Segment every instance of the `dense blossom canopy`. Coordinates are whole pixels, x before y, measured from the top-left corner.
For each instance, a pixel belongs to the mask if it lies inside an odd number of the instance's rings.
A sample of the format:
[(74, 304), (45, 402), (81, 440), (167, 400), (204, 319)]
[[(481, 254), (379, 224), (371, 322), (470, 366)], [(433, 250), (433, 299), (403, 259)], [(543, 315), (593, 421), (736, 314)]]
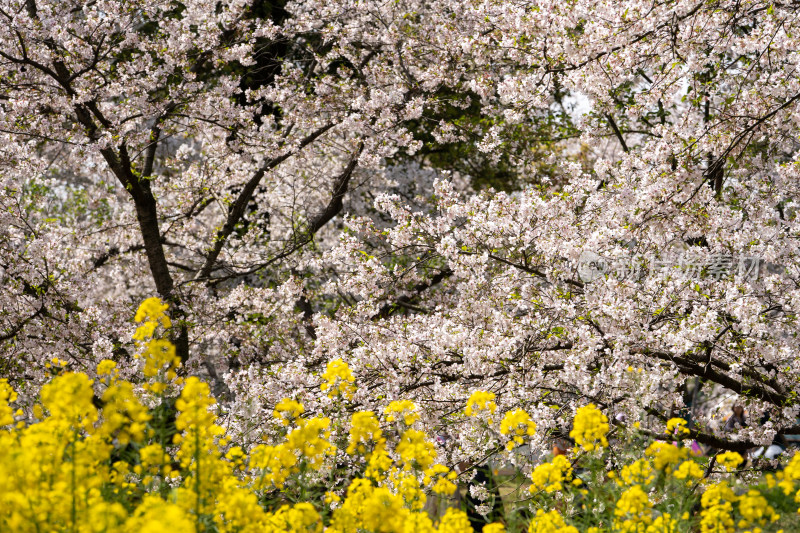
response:
[[(692, 418), (691, 437), (705, 444), (740, 451), (793, 430), (798, 412), (798, 229), (800, 85), (800, 25), (795, 4), (734, 0), (533, 0), (263, 1), (0, 0), (0, 370), (26, 398), (45, 381), (54, 354), (72, 370), (93, 373), (99, 360), (113, 359), (122, 378), (158, 373), (164, 364), (208, 379), (225, 410), (221, 422), (244, 440), (257, 438), (279, 401), (290, 396), (312, 414), (336, 401), (345, 409), (380, 413), (395, 400), (413, 401), (423, 427), (449, 443), (450, 460), (483, 455), (509, 441), (498, 426), (508, 412), (524, 409), (520, 441), (570, 434), (562, 422), (591, 402), (617, 422), (660, 432), (670, 417)], [(128, 319), (139, 302), (157, 294), (170, 306), (160, 325), (171, 325), (174, 352), (166, 345), (137, 346)], [(720, 433), (734, 395), (754, 422), (771, 409), (766, 425), (747, 424), (734, 435)], [(474, 405), (469, 425), (453, 415), (477, 389), (495, 395)]]

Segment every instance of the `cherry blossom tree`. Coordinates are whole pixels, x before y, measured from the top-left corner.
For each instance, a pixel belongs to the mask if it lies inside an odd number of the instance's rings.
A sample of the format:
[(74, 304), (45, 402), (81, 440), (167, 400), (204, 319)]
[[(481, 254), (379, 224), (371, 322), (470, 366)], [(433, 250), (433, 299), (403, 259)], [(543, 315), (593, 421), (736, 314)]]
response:
[[(561, 424), (577, 406), (592, 402), (626, 422), (655, 427), (676, 414), (693, 417), (692, 437), (710, 446), (741, 450), (793, 431), (798, 412), (797, 305), (798, 98), (798, 8), (792, 4), (719, 0), (561, 2), (308, 0), (278, 2), (3, 0), (0, 4), (0, 218), (0, 327), (3, 373), (36, 386), (54, 354), (82, 370), (109, 356), (133, 375), (130, 316), (140, 300), (157, 294), (170, 304), (175, 342), (186, 372), (209, 375), (229, 409), (229, 423), (243, 434), (258, 430), (260, 417), (286, 395), (300, 398), (309, 410), (330, 408), (331, 399), (318, 390), (327, 362), (341, 357), (350, 365), (359, 386), (350, 407), (378, 408), (399, 397), (416, 400), (430, 429), (454, 438), (453, 459), (482, 454), (503, 439), (462, 429), (456, 413), (475, 389), (495, 392), (500, 410), (527, 409), (539, 427), (535, 441), (569, 430)], [(753, 421), (770, 408), (770, 422), (723, 435), (725, 397), (745, 403)]]

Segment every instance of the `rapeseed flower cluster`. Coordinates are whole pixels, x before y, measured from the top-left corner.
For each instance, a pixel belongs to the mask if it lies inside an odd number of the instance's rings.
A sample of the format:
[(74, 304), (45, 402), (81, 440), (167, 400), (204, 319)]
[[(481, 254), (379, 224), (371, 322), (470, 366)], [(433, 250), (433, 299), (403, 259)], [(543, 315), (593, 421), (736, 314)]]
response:
[(739, 511), (742, 517), (738, 525), (741, 528), (756, 527), (763, 526), (778, 520), (780, 516), (759, 491), (751, 488), (739, 498)]
[(385, 421), (390, 422), (394, 422), (398, 421), (407, 426), (411, 426), (421, 418), (417, 410), (416, 404), (409, 400), (397, 400), (392, 402), (385, 408), (384, 412), (387, 416)]
[(618, 484), (623, 485), (633, 485), (637, 484), (646, 485), (652, 482), (655, 478), (655, 472), (650, 462), (644, 459), (639, 459), (630, 464), (623, 466), (618, 477)]
[(350, 484), (343, 504), (334, 511), (331, 521), (331, 529), (336, 532), (355, 531), (359, 529), (374, 531), (383, 527), (387, 530), (400, 531), (403, 525), (411, 511), (405, 507), (403, 499), (388, 488), (376, 486), (367, 479), (357, 479)]
[(126, 531), (134, 532), (138, 531), (142, 532), (165, 533), (190, 532), (196, 531), (195, 522), (192, 516), (182, 508), (155, 495), (144, 495), (142, 503), (137, 507), (133, 514), (126, 522)]
[(351, 419), (351, 427), (349, 435), (349, 442), (346, 452), (351, 455), (357, 452), (363, 455), (377, 448), (383, 448), (385, 442), (378, 418), (374, 412), (368, 411), (354, 413)]
[(532, 483), (529, 488), (530, 493), (541, 491), (548, 493), (563, 490), (565, 484), (571, 480), (572, 472), (572, 467), (568, 459), (562, 455), (557, 455), (549, 462), (543, 463), (535, 467), (531, 474), (531, 479)]
[(101, 398), (104, 406), (103, 411), (103, 418), (104, 422), (101, 429), (107, 437), (116, 439), (119, 444), (126, 445), (132, 441), (139, 443), (144, 441), (148, 428), (148, 423), (152, 418), (148, 410), (140, 401), (135, 392), (133, 384), (129, 382), (112, 379), (103, 393)]
[(289, 476), (299, 472), (298, 459), (294, 451), (283, 445), (272, 446), (263, 444), (257, 446), (250, 452), (249, 465), (257, 474), (254, 486), (257, 490), (268, 490), (273, 488), (282, 489)]
[[(260, 489), (282, 488), (290, 476), (297, 474), (304, 470), (318, 471), (322, 468), (325, 458), (334, 452), (333, 447), (329, 441), (330, 435), (330, 419), (318, 416), (311, 418), (292, 418), (295, 424), (287, 434), (285, 442), (275, 445), (261, 444), (252, 449), (250, 456), (250, 466), (256, 473), (256, 487)], [(304, 412), (304, 407), (296, 402), (283, 400), (277, 405), (291, 408), (291, 412), (300, 413)], [(286, 410), (275, 408), (275, 418), (282, 424), (287, 423)]]
[(321, 390), (327, 393), (328, 397), (332, 399), (339, 397), (350, 400), (357, 389), (354, 384), (355, 378), (346, 362), (339, 358), (331, 361), (327, 364), (326, 369), (322, 376), (324, 381), (321, 386)]
[(573, 428), (570, 432), (570, 436), (574, 439), (577, 444), (587, 451), (591, 451), (601, 446), (608, 447), (606, 436), (610, 430), (607, 416), (600, 411), (594, 404), (589, 404), (577, 409), (573, 422)]
[(287, 435), (286, 445), (293, 450), (302, 458), (306, 466), (319, 471), (325, 458), (332, 450), (329, 430), (331, 422), (329, 418), (320, 416), (306, 419), (300, 419), (296, 428)]
[(0, 379), (0, 426), (4, 426), (12, 424), (14, 421), (14, 410), (9, 404), (14, 402), (17, 400), (18, 396), (15, 390), (11, 387), (6, 379)]
[(388, 474), (385, 486), (401, 497), (407, 507), (414, 511), (421, 511), (424, 507), (427, 500), (427, 496), (420, 485), (416, 472), (392, 468)]
[(143, 301), (134, 317), (134, 321), (141, 324), (137, 329), (133, 336), (134, 340), (146, 341), (154, 337), (156, 329), (159, 324), (166, 329), (171, 328), (171, 321), (169, 317), (166, 313), (168, 309), (168, 304), (164, 303), (157, 297), (152, 297)]
[[(166, 312), (169, 306), (157, 298), (149, 298), (142, 303), (135, 316), (135, 322), (141, 322), (133, 336), (134, 340), (139, 341), (142, 347), (141, 351), (136, 353), (136, 357), (144, 361), (143, 374), (149, 381), (144, 387), (155, 394), (161, 394), (168, 388), (169, 383), (177, 379), (177, 370), (181, 365), (181, 359), (177, 356), (175, 346), (168, 340), (155, 337), (155, 332), (160, 324), (165, 330), (171, 328), (172, 324)], [(107, 363), (96, 371), (100, 376), (109, 375), (114, 369)]]
[(274, 407), (273, 414), (274, 418), (283, 426), (289, 426), (305, 412), (304, 406), (300, 403), (289, 398), (284, 398)]
[(655, 518), (646, 528), (645, 533), (677, 533), (681, 530), (678, 529), (678, 521), (669, 513), (663, 513)]
[(554, 510), (546, 512), (541, 509), (538, 509), (528, 528), (528, 533), (579, 533), (578, 529), (573, 526), (566, 524), (561, 514)]
[[(257, 446), (248, 452), (230, 444), (215, 414), (216, 403), (207, 384), (195, 377), (185, 379), (175, 400), (163, 395), (164, 390), (145, 389), (119, 378), (114, 361), (103, 361), (97, 366), (97, 381), (82, 373), (64, 371), (64, 364), (54, 367), (62, 372), (42, 387), (31, 418), (13, 407), (19, 396), (6, 380), (0, 386), (0, 450), (0, 530), (17, 532), (68, 531), (78, 533), (112, 532), (184, 533), (189, 532), (321, 532), (326, 521), (330, 531), (382, 531), (418, 531), (467, 533), (469, 524), (463, 512), (451, 512), (436, 525), (421, 509), (427, 490), (448, 494), (455, 490), (455, 473), (442, 464), (435, 464), (436, 451), (423, 432), (408, 427), (394, 451), (399, 463), (389, 455), (378, 418), (370, 411), (354, 414), (353, 453), (371, 452), (373, 468), (384, 473), (381, 479), (355, 478), (334, 513), (325, 519), (313, 501), (267, 505), (264, 497), (290, 486), (299, 489), (309, 476), (324, 469), (335, 448), (330, 441), (330, 420), (324, 416), (307, 417), (300, 403), (285, 399), (275, 407), (275, 420), (288, 429), (281, 443)], [(136, 340), (152, 347), (163, 341), (152, 337), (159, 327), (168, 328), (167, 306), (152, 298), (143, 304), (136, 317), (146, 323), (137, 330)], [(173, 429), (156, 427), (156, 411), (174, 405)], [(402, 404), (394, 413), (413, 424), (416, 414), (413, 404)], [(140, 398), (153, 394), (160, 400), (147, 408)], [(337, 374), (347, 376), (350, 370), (340, 366)]]
[(707, 487), (701, 498), (702, 509), (700, 525), (701, 529), (701, 533), (726, 533), (734, 531), (733, 509), (733, 505), (738, 499), (736, 495), (724, 481)]
[(681, 448), (672, 444), (660, 441), (656, 441), (646, 448), (645, 455), (653, 458), (653, 463), (656, 469), (661, 470), (665, 470), (669, 473), (678, 464), (688, 458), (690, 451), (686, 448)]
[(467, 401), (465, 409), (465, 414), (468, 416), (477, 416), (482, 412), (488, 411), (492, 415), (498, 407), (494, 401), (497, 396), (493, 393), (484, 391), (476, 390), (470, 396)]
[(376, 482), (380, 482), (386, 479), (387, 475), (393, 467), (394, 463), (393, 460), (385, 448), (379, 448), (369, 455), (366, 468), (363, 476)]
[(438, 529), (438, 533), (460, 533), (473, 530), (466, 514), (462, 511), (451, 508), (450, 507), (442, 518)]
[(506, 435), (512, 438), (506, 444), (507, 450), (512, 450), (515, 446), (522, 445), (526, 436), (534, 436), (536, 429), (536, 425), (527, 412), (522, 409), (515, 409), (515, 410), (507, 412), (501, 422), (500, 431), (503, 435)]
[(323, 525), (322, 518), (313, 505), (307, 502), (301, 502), (293, 505), (283, 505), (267, 519), (268, 526), (266, 531), (271, 531), (293, 533), (321, 533), (323, 530)]
[(665, 431), (668, 435), (672, 435), (680, 437), (688, 435), (690, 432), (687, 426), (688, 424), (686, 420), (682, 418), (672, 418), (667, 421)]
[[(92, 382), (87, 375), (80, 373), (64, 373), (43, 386), (40, 392), (41, 405), (50, 413), (51, 419), (63, 421), (75, 429), (92, 427), (98, 420), (98, 410), (93, 404), (93, 393)], [(65, 402), (63, 398), (70, 398), (70, 402)]]
[[(800, 480), (800, 454), (795, 454), (783, 470), (776, 473), (774, 477), (777, 478), (776, 484), (785, 496), (789, 496), (795, 489), (795, 481)], [(798, 491), (794, 498), (795, 502), (800, 503), (800, 491)]]
[(689, 460), (682, 462), (678, 468), (671, 473), (676, 479), (685, 480), (689, 483), (704, 478), (704, 470), (698, 463), (692, 460)]
[[(101, 418), (100, 413), (93, 403), (93, 381), (84, 374), (67, 372), (56, 377), (42, 388), (39, 402), (34, 410), (38, 420), (34, 423), (21, 422), (8, 430), (0, 430), (0, 449), (4, 451), (0, 466), (0, 530), (25, 532), (42, 531), (96, 531), (96, 527), (124, 531), (129, 530), (127, 509), (120, 502), (106, 499), (106, 495), (118, 496), (120, 488), (113, 488), (112, 456), (115, 446), (112, 437), (114, 433)], [(7, 393), (5, 404), (16, 399), (16, 394)]]
[(456, 472), (441, 464), (435, 464), (424, 471), (425, 476), (422, 482), (430, 486), (433, 492), (438, 494), (451, 495), (456, 491), (457, 487), (455, 481), (457, 476)]
[[(556, 454), (552, 460), (532, 468), (530, 490), (532, 503), (529, 508), (536, 513), (527, 530), (544, 532), (563, 531), (594, 533), (685, 533), (696, 531), (703, 533), (760, 533), (789, 531), (777, 528), (786, 504), (785, 496), (794, 496), (795, 510), (800, 501), (800, 493), (795, 485), (800, 478), (800, 454), (791, 459), (784, 470), (766, 476), (760, 486), (736, 484), (735, 489), (726, 482), (712, 483), (708, 476), (723, 475), (743, 462), (742, 455), (728, 451), (717, 456), (716, 462), (723, 467), (722, 471), (713, 469), (714, 463), (703, 457), (693, 454), (679, 443), (656, 441), (647, 445), (643, 455), (619, 465), (619, 450), (599, 450), (603, 453), (584, 454), (585, 446), (567, 455)], [(577, 430), (572, 436), (582, 437), (582, 444), (590, 443), (590, 451), (605, 445), (599, 435), (605, 436), (605, 428), (595, 432), (585, 429), (602, 425), (607, 422), (593, 405), (577, 411), (584, 416), (573, 424)], [(667, 438), (683, 433), (685, 424), (678, 418), (668, 425)], [(581, 478), (573, 477), (573, 467), (579, 468)], [(622, 438), (637, 438), (629, 435)]]
[(614, 513), (615, 519), (615, 531), (625, 532), (624, 533), (644, 531), (648, 525), (652, 522), (652, 505), (647, 495), (644, 491), (641, 486), (637, 484), (629, 488), (622, 493), (617, 502)]
[(716, 456), (717, 462), (728, 469), (733, 469), (737, 467), (744, 462), (743, 458), (739, 453), (735, 452), (728, 451), (720, 454)]
[(422, 432), (414, 429), (408, 429), (402, 435), (396, 448), (396, 452), (399, 456), (406, 470), (417, 469), (424, 470), (430, 467), (434, 463), (436, 456), (435, 446), (428, 440), (426, 435)]

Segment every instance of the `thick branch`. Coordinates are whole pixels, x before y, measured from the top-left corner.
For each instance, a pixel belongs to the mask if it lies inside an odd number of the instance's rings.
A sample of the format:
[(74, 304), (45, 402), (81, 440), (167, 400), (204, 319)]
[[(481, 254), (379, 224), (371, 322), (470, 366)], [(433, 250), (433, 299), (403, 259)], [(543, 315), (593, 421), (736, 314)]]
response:
[[(342, 199), (347, 191), (352, 173), (357, 165), (357, 160), (363, 148), (363, 143), (353, 155), (350, 162), (334, 182), (334, 191), (331, 199), (325, 208), (309, 222), (307, 229), (299, 233), (294, 239), (291, 244), (287, 246), (279, 253), (265, 262), (244, 272), (240, 272), (227, 276), (215, 278), (209, 282), (217, 283), (236, 276), (253, 274), (290, 255), (312, 241), (316, 232), (340, 212), (343, 206)], [(194, 282), (203, 278), (195, 277)]]
[(230, 207), (226, 220), (222, 227), (217, 233), (214, 244), (205, 261), (195, 276), (195, 280), (205, 279), (209, 277), (215, 266), (218, 258), (228, 238), (244, 215), (246, 208), (256, 189), (266, 173), (302, 149), (332, 128), (335, 124), (327, 124), (312, 133), (302, 140), (296, 148), (288, 150), (282, 154), (268, 161), (257, 170), (245, 185), (239, 195)]
[[(113, 173), (133, 198), (151, 272), (159, 294), (166, 299), (171, 299), (172, 295), (173, 283), (162, 247), (155, 199), (150, 189), (150, 181), (138, 179), (134, 174), (124, 141), (117, 151), (110, 148), (104, 148), (100, 151)], [(97, 140), (101, 127), (107, 129), (114, 126), (101, 112), (95, 100), (82, 103), (76, 103), (73, 107), (77, 121), (83, 127), (86, 134), (91, 140)], [(73, 96), (75, 92), (71, 85), (73, 77), (66, 65), (59, 57), (59, 53), (53, 41), (44, 41), (53, 54), (52, 69), (31, 60), (24, 54), (22, 60), (15, 60), (36, 68), (56, 81), (68, 95)], [(37, 8), (34, 0), (27, 0), (26, 7), (31, 18), (38, 18)]]
[(34, 314), (24, 319), (12, 328), (7, 333), (0, 335), (0, 343), (5, 341), (13, 338), (31, 321), (41, 315), (46, 313), (46, 309), (43, 304), (43, 306), (37, 310)]
[(315, 218), (310, 221), (307, 231), (307, 237), (310, 241), (314, 234), (337, 215), (341, 210), (343, 206), (343, 199), (348, 190), (350, 180), (355, 169), (358, 163), (358, 159), (363, 149), (363, 143), (358, 146), (350, 161), (343, 171), (338, 177), (334, 185), (334, 189), (331, 199), (327, 205)]
[(610, 114), (605, 114), (606, 118), (610, 125), (613, 131), (620, 143), (625, 153), (629, 153), (629, 149), (623, 136), (621, 132), (613, 118)]
[(372, 317), (375, 320), (388, 318), (392, 313), (396, 306), (410, 303), (423, 292), (439, 283), (453, 274), (453, 271), (448, 268), (446, 268), (433, 276), (430, 281), (420, 283), (414, 286), (412, 290), (413, 295), (405, 295), (401, 296), (394, 302), (383, 305), (378, 313)]
[(711, 363), (702, 363), (694, 360), (688, 355), (675, 355), (664, 352), (649, 350), (643, 350), (633, 353), (640, 353), (641, 355), (655, 357), (662, 360), (672, 362), (684, 373), (707, 379), (743, 396), (756, 398), (776, 406), (783, 407), (792, 403), (789, 396), (768, 389), (758, 384), (746, 385), (725, 374), (714, 369)]

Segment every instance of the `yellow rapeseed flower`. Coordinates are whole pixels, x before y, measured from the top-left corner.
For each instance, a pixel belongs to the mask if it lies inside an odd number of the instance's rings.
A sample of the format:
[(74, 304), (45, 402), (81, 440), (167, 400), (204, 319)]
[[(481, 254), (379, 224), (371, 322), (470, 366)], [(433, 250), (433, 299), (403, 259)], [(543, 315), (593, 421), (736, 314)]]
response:
[(738, 453), (729, 451), (720, 454), (716, 456), (717, 462), (728, 469), (733, 469), (740, 465), (744, 460), (742, 456)]
[(438, 533), (472, 533), (473, 529), (470, 523), (467, 514), (463, 511), (452, 507), (447, 509), (439, 524)]
[(0, 427), (14, 423), (14, 409), (8, 404), (15, 402), (18, 396), (14, 389), (12, 388), (7, 379), (0, 379)]
[(353, 414), (351, 420), (351, 426), (349, 436), (349, 442), (346, 452), (351, 455), (357, 453), (364, 454), (377, 447), (382, 447), (385, 443), (380, 426), (380, 422), (374, 412), (368, 411), (361, 411)]
[(653, 481), (655, 477), (655, 472), (650, 462), (645, 459), (640, 459), (630, 464), (625, 466), (621, 469), (618, 482), (625, 485), (636, 485), (634, 484), (646, 485)]
[(778, 520), (780, 516), (757, 489), (751, 489), (739, 498), (739, 510), (742, 517), (738, 525), (741, 529), (753, 526), (764, 526), (770, 523)]
[(266, 531), (273, 532), (300, 533), (319, 533), (323, 531), (323, 523), (322, 518), (312, 504), (305, 502), (300, 502), (292, 506), (284, 505), (273, 514), (267, 518), (267, 526)]
[(457, 487), (454, 481), (457, 476), (456, 472), (452, 471), (444, 465), (440, 464), (436, 464), (424, 471), (425, 476), (422, 481), (427, 485), (431, 485), (431, 489), (434, 493), (447, 495), (451, 495), (456, 491)]
[(466, 403), (465, 414), (468, 416), (477, 416), (482, 411), (488, 410), (492, 415), (498, 407), (494, 401), (497, 396), (493, 393), (484, 391), (476, 390), (470, 396)]
[(317, 470), (321, 467), (326, 455), (332, 451), (332, 447), (329, 441), (330, 435), (329, 427), (331, 422), (329, 418), (318, 416), (310, 419), (299, 419), (298, 427), (289, 433), (287, 436), (286, 444), (290, 449), (295, 451), (299, 457), (303, 459), (310, 468)]
[(42, 387), (40, 394), (42, 406), (48, 410), (52, 418), (62, 420), (76, 427), (91, 427), (98, 419), (98, 412), (93, 403), (93, 393), (92, 382), (86, 374), (69, 372), (56, 377)]
[(436, 459), (436, 453), (434, 445), (429, 441), (423, 432), (413, 429), (408, 429), (402, 435), (399, 442), (396, 447), (396, 453), (398, 454), (406, 469), (417, 469), (424, 470), (430, 467)]
[(524, 437), (534, 435), (537, 427), (526, 411), (519, 408), (506, 413), (501, 422), (500, 432), (504, 435), (510, 436), (510, 440), (506, 443), (506, 448), (510, 450), (524, 442)]
[(416, 405), (411, 400), (397, 400), (392, 402), (383, 410), (386, 415), (386, 421), (391, 423), (399, 420), (406, 426), (410, 426), (420, 419)]
[(656, 441), (649, 446), (645, 451), (645, 455), (654, 458), (654, 466), (659, 470), (664, 470), (671, 471), (673, 466), (681, 462), (687, 458), (689, 453), (688, 448), (679, 448), (672, 444), (660, 441)]
[(143, 501), (137, 508), (133, 515), (125, 522), (123, 532), (128, 533), (139, 533), (143, 532), (154, 533), (192, 533), (196, 531), (194, 519), (180, 506), (174, 503), (168, 502), (155, 495), (146, 495)]
[(608, 447), (606, 436), (610, 430), (607, 416), (600, 411), (594, 404), (589, 404), (577, 409), (573, 422), (573, 428), (569, 434), (577, 444), (587, 451), (591, 451), (600, 446)]
[(665, 431), (668, 435), (682, 436), (687, 435), (691, 432), (687, 429), (687, 421), (682, 418), (672, 418), (667, 421)]
[(692, 479), (702, 479), (704, 476), (704, 472), (701, 466), (693, 460), (687, 460), (682, 462), (678, 468), (671, 473), (675, 478), (689, 481)]
[(289, 398), (284, 398), (277, 404), (275, 406), (273, 413), (274, 418), (280, 422), (283, 426), (288, 426), (292, 423), (305, 412), (304, 406), (300, 403)]
[(328, 398), (335, 398), (340, 396), (346, 399), (351, 399), (356, 390), (354, 383), (355, 379), (350, 368), (346, 362), (339, 358), (331, 361), (327, 364), (326, 369), (322, 376), (324, 381), (320, 386), (322, 391), (327, 391)]
[(707, 487), (701, 498), (701, 502), (702, 508), (700, 525), (701, 529), (701, 533), (726, 533), (734, 531), (734, 524), (732, 516), (733, 512), (733, 503), (739, 499), (725, 482), (721, 482)]
[(549, 462), (541, 464), (535, 467), (531, 473), (531, 479), (532, 483), (528, 490), (532, 493), (543, 491), (548, 493), (563, 490), (564, 484), (570, 481), (572, 474), (572, 469), (569, 461), (564, 455), (557, 455)]
[(615, 519), (615, 529), (623, 531), (639, 531), (643, 529), (652, 522), (652, 506), (647, 495), (640, 485), (633, 485), (621, 494), (616, 504), (614, 513)]
[(104, 359), (96, 366), (96, 372), (98, 376), (114, 376), (118, 373), (117, 368), (117, 364), (114, 360)]
[(557, 511), (553, 510), (546, 512), (538, 508), (536, 514), (530, 523), (528, 529), (528, 533), (579, 533), (576, 527), (566, 524), (563, 517)]

